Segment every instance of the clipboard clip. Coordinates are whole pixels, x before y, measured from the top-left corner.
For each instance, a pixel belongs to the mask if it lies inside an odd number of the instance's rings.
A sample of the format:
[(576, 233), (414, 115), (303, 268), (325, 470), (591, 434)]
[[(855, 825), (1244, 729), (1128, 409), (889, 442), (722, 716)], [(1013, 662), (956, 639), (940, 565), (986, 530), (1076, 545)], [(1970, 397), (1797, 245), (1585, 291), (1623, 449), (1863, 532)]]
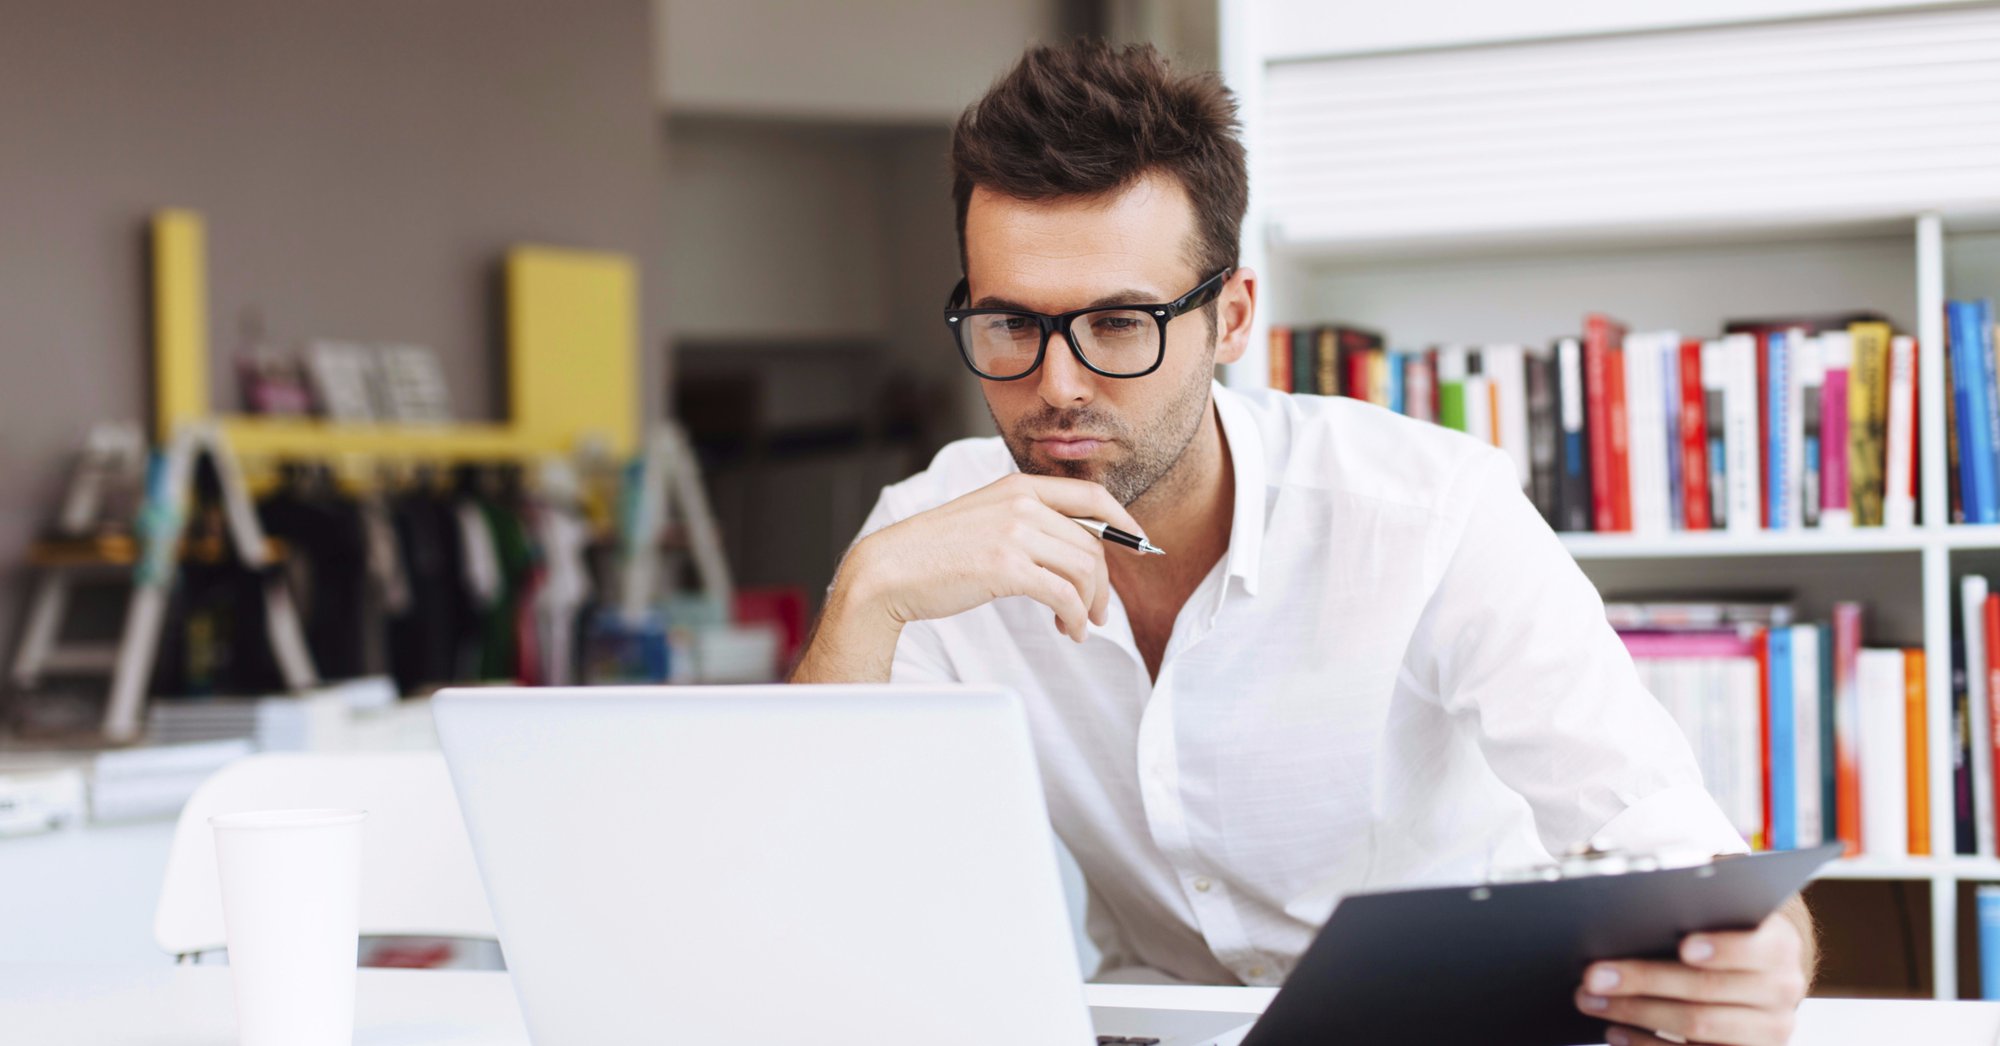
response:
[(1600, 835), (1573, 847), (1552, 861), (1492, 871), (1486, 879), (1489, 884), (1560, 880), (1602, 875), (1613, 875), (1697, 866), (1710, 863), (1712, 856), (1691, 850), (1638, 851), (1619, 847), (1614, 840)]

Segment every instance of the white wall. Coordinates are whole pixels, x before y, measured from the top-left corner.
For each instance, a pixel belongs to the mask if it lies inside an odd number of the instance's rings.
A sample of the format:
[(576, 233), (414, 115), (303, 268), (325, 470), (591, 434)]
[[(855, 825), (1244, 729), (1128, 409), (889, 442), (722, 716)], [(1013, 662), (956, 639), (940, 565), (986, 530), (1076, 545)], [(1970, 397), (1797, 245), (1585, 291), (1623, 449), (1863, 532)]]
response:
[(1768, 20), (1815, 15), (1926, 6), (1952, 6), (1952, 0), (1713, 0), (1515, 0), (1498, 4), (1489, 0), (1404, 0), (1395, 4), (1367, 3), (1351, 0), (1231, 0), (1224, 17), (1254, 18), (1268, 56), (1283, 58), (1437, 47)]
[(675, 112), (817, 118), (888, 122), (940, 122), (952, 119), (1016, 59), (1026, 43), (1050, 40), (1056, 23), (1055, 0), (730, 0), (656, 0), (656, 80), (659, 102)]

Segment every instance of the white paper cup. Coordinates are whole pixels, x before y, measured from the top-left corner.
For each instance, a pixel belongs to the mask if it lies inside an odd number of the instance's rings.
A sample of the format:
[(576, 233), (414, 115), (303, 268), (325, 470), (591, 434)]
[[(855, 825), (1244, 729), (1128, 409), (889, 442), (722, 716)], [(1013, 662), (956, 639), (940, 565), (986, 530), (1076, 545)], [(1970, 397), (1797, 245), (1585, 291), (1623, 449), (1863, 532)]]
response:
[(210, 818), (215, 837), (221, 896), (242, 1046), (351, 1046), (353, 1035), (361, 833), (364, 810), (296, 809), (222, 814)]

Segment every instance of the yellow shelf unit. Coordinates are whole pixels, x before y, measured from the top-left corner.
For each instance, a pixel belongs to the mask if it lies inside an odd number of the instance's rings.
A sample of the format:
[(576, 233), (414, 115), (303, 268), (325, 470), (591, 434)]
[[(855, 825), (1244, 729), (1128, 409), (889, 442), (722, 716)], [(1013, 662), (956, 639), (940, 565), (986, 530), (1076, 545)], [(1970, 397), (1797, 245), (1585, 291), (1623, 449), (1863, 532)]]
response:
[(193, 211), (170, 208), (151, 220), (156, 437), (163, 446), (182, 425), (213, 420), (234, 454), (255, 463), (291, 457), (420, 461), (443, 464), (512, 461), (591, 450), (617, 459), (636, 451), (639, 433), (636, 266), (626, 255), (540, 246), (513, 247), (505, 257), (506, 358), (511, 414), (505, 422), (434, 425), (336, 423), (309, 419), (212, 416), (209, 400), (206, 235), (203, 218)]

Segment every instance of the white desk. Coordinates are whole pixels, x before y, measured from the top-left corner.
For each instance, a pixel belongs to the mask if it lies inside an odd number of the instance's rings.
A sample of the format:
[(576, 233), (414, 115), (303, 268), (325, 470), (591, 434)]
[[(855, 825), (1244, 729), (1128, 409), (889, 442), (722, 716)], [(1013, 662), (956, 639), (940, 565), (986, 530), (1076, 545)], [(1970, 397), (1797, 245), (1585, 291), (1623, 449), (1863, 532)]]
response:
[[(228, 969), (220, 966), (176, 967), (163, 960), (156, 965), (102, 965), (0, 963), (0, 1032), (8, 1043), (60, 1044), (115, 1043), (137, 1046), (233, 1046), (236, 1040)], [(362, 970), (358, 979), (356, 1046), (526, 1046), (528, 1041), (506, 973), (385, 970)], [(1958, 1003), (1809, 1000), (1803, 1008), (1796, 1046), (1881, 1046), (1892, 1043), (1921, 1043), (1927, 1046), (1991, 1046), (2000, 1040), (2000, 1003)], [(1091, 1005), (1187, 1008), (1259, 1012), (1272, 996), (1272, 989), (1102, 985), (1086, 989)]]

